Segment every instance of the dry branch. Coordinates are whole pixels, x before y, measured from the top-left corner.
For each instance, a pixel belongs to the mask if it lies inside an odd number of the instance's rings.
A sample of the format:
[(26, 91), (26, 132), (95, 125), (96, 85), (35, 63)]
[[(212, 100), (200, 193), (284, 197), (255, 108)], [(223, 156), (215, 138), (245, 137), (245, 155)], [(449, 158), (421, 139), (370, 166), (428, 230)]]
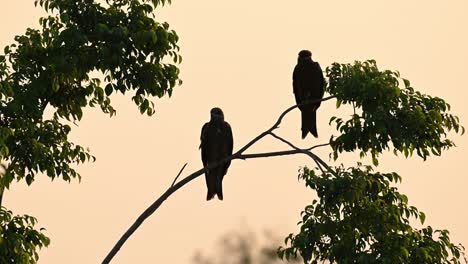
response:
[(326, 146), (329, 144), (322, 144), (311, 147), (307, 149), (300, 149), (288, 142), (293, 149), (293, 150), (273, 152), (250, 154), (242, 154), (245, 151), (265, 136), (272, 134), (272, 131), (279, 127), (279, 125), (287, 114), (299, 106), (316, 103), (321, 101), (324, 102), (336, 97), (334, 96), (330, 96), (322, 99), (309, 101), (302, 104), (291, 106), (282, 113), (272, 127), (260, 134), (231, 156), (227, 157), (219, 162), (203, 168), (191, 174), (175, 184), (174, 183), (182, 171), (185, 167), (185, 164), (171, 186), (139, 216), (136, 220), (117, 242), (102, 262), (102, 264), (108, 264), (128, 239), (148, 217), (152, 215), (168, 197), (184, 185), (198, 177), (210, 169), (212, 169), (229, 161), (237, 159), (244, 159), (280, 156), (298, 154), (305, 154), (309, 153), (313, 155), (314, 159), (331, 171), (333, 170), (314, 154), (309, 151), (318, 147)]

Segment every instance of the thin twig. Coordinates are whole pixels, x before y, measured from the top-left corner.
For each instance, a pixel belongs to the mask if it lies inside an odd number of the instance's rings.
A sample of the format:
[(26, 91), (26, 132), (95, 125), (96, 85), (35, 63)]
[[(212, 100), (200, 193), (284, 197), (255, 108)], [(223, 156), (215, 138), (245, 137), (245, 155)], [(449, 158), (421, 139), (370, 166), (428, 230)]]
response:
[(183, 171), (187, 165), (189, 163), (185, 163), (181, 169), (180, 170), (178, 174), (171, 185), (172, 188), (176, 182), (176, 181)]
[[(337, 176), (336, 172), (323, 161), (323, 160), (313, 153), (309, 151), (305, 151), (301, 152), (309, 156), (315, 161), (319, 164), (323, 165), (327, 170), (335, 176)], [(297, 147), (290, 142), (283, 138), (278, 136), (272, 132), (269, 133), (269, 134), (279, 140), (288, 145), (292, 148), (299, 151), (301, 149)]]
[[(152, 215), (169, 196), (189, 182), (200, 176), (207, 171), (234, 159), (242, 159), (264, 157), (270, 157), (268, 156), (260, 156), (261, 154), (254, 155), (256, 154), (249, 154), (243, 155), (244, 150), (245, 151), (258, 141), (270, 133), (277, 128), (287, 113), (300, 106), (319, 102), (328, 101), (336, 96), (330, 96), (325, 98), (312, 100), (301, 104), (292, 106), (287, 109), (280, 115), (278, 119), (272, 127), (259, 135), (249, 142), (234, 154), (216, 163), (198, 170), (199, 171), (194, 172), (166, 190), (163, 194), (146, 209), (136, 220), (122, 236), (113, 247), (101, 264), (109, 264), (112, 259), (128, 239), (148, 217)], [(295, 150), (298, 152), (291, 152), (290, 154), (286, 154), (277, 152), (270, 156), (288, 155), (308, 152), (301, 150)]]
[(246, 160), (247, 159), (261, 158), (268, 157), (283, 156), (296, 154), (300, 154), (303, 152), (296, 150), (287, 150), (285, 151), (268, 152), (262, 153), (244, 154), (239, 156), (238, 159)]
[(271, 128), (262, 133), (258, 136), (248, 143), (237, 152), (233, 155), (235, 156), (237, 154), (241, 154), (259, 140), (267, 135), (272, 131), (277, 128), (282, 121), (285, 116), (291, 111), (300, 106), (314, 103), (327, 101), (336, 97), (337, 96), (331, 96), (321, 99), (317, 100), (317, 99), (302, 103), (302, 104), (295, 105), (290, 107), (283, 112)]
[(317, 166), (320, 170), (322, 173), (323, 174), (325, 174), (326, 171), (324, 169), (320, 164), (321, 163), (317, 162), (319, 161), (314, 159), (315, 162)]
[[(310, 148), (309, 148), (305, 150), (310, 151), (316, 148), (330, 145), (330, 143), (326, 143), (322, 144), (316, 145)], [(318, 161), (319, 160), (314, 160), (316, 163), (318, 167), (321, 171), (323, 173), (325, 173), (325, 171)]]
[(313, 146), (305, 150), (309, 151), (313, 150), (313, 149), (326, 146), (330, 145), (330, 143), (323, 143), (325, 144), (321, 144)]
[(312, 159), (322, 171), (323, 174), (325, 172), (321, 166), (320, 165), (320, 164), (315, 158), (310, 151), (305, 151), (300, 149), (294, 145), (292, 143), (281, 137), (272, 132), (270, 132), (270, 135), (288, 145), (292, 148), (296, 150), (301, 152), (302, 153), (307, 155), (312, 158)]

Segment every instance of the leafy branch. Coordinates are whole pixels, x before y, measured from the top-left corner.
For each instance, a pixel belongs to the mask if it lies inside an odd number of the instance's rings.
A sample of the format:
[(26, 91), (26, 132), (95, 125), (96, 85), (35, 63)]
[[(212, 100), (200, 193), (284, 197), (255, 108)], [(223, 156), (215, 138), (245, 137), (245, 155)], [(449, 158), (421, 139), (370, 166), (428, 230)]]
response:
[[(158, 209), (163, 202), (179, 189), (191, 181), (197, 178), (207, 171), (232, 160), (240, 159), (244, 160), (248, 159), (290, 155), (299, 154), (307, 154), (317, 162), (323, 165), (333, 173), (332, 169), (313, 153), (310, 151), (319, 147), (327, 146), (330, 144), (328, 143), (316, 145), (306, 149), (301, 149), (296, 147), (290, 143), (288, 145), (294, 149), (290, 150), (282, 151), (248, 154), (242, 154), (257, 142), (266, 136), (270, 135), (284, 142), (288, 142), (272, 132), (278, 128), (285, 116), (290, 112), (299, 106), (309, 104), (326, 101), (335, 98), (335, 96), (330, 96), (319, 100), (313, 100), (289, 107), (282, 113), (272, 127), (263, 132), (249, 142), (234, 154), (216, 163), (198, 170), (174, 184), (174, 183), (155, 201), (143, 212), (117, 242), (102, 262), (102, 264), (108, 264), (118, 252), (131, 235), (137, 230), (140, 225)], [(180, 171), (181, 171), (186, 167), (184, 166)], [(180, 173), (179, 174), (176, 179), (179, 177)]]
[(443, 151), (455, 146), (454, 142), (448, 138), (448, 134), (452, 129), (455, 133), (464, 134), (465, 128), (461, 125), (458, 117), (449, 113), (450, 105), (441, 98), (423, 94), (412, 87), (410, 81), (401, 77), (399, 71), (380, 70), (375, 60), (369, 60), (362, 62), (356, 61), (352, 64), (346, 64), (334, 63), (325, 70), (329, 81), (325, 91), (336, 96), (337, 107), (347, 104), (353, 106), (354, 114), (348, 120), (333, 116), (329, 124), (335, 124), (337, 130), (342, 134), (332, 140), (333, 156), (336, 161), (340, 153), (345, 152), (359, 151), (361, 157), (370, 154), (374, 165), (378, 165), (378, 155), (386, 150), (392, 150), (396, 156), (400, 152), (406, 157), (410, 157), (415, 153), (424, 160), (431, 155), (440, 156)]
[(278, 256), (283, 259), (295, 259), (299, 253), (306, 263), (321, 263), (325, 261), (332, 263), (402, 263), (455, 264), (468, 263), (465, 258), (463, 245), (457, 245), (451, 242), (448, 231), (434, 229), (430, 226), (415, 228), (411, 226), (411, 220), (418, 219), (423, 226), (427, 215), (410, 205), (407, 196), (399, 192), (393, 183), (402, 182), (402, 177), (395, 172), (385, 173), (375, 172), (371, 166), (365, 166), (358, 162), (358, 166), (347, 168), (341, 165), (335, 168), (336, 175), (326, 172), (319, 174), (304, 166), (299, 175), (299, 179), (303, 180), (306, 186), (316, 192), (317, 196), (301, 213), (300, 228), (298, 234), (291, 234), (285, 238), (285, 247), (279, 247)]

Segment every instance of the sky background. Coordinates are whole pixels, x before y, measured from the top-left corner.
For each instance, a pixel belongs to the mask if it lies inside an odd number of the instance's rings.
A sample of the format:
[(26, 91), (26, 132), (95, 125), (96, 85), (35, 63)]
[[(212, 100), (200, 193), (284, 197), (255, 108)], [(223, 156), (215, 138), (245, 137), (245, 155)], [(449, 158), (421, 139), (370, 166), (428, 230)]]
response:
[[(334, 62), (347, 63), (356, 60), (375, 59), (381, 69), (398, 70), (419, 91), (444, 98), (466, 127), (468, 116), (466, 75), (468, 71), (468, 1), (402, 1), (363, 0), (355, 1), (284, 1), (268, 0), (208, 1), (173, 0), (173, 4), (157, 11), (157, 21), (167, 21), (179, 36), (183, 62), (180, 66), (183, 85), (175, 88), (173, 97), (156, 101), (156, 115), (152, 117), (142, 116), (129, 97), (117, 96), (111, 97), (118, 116), (110, 118), (96, 109), (88, 109), (79, 125), (73, 128), (71, 137), (75, 143), (89, 147), (98, 160), (78, 167), (83, 180), (70, 183), (39, 176), (29, 188), (24, 182), (14, 183), (4, 197), (4, 205), (17, 214), (31, 214), (39, 219), (38, 227), (45, 227), (52, 242), (48, 248), (40, 251), (40, 263), (100, 263), (111, 248), (138, 216), (145, 209), (166, 190), (183, 164), (188, 162), (184, 176), (202, 167), (198, 148), (201, 127), (209, 118), (210, 108), (220, 106), (233, 129), (235, 151), (273, 124), (279, 114), (294, 103), (291, 82), (298, 51), (309, 48), (324, 69)], [(256, 231), (271, 229), (282, 237), (296, 230), (300, 212), (316, 196), (296, 179), (299, 166), (313, 165), (307, 157), (293, 156), (233, 162), (224, 181), (224, 201), (205, 202), (206, 190), (204, 177), (199, 177), (174, 194), (136, 232), (122, 248), (112, 263), (189, 263), (197, 250), (211, 252), (219, 237), (228, 232), (247, 226)], [(408, 195), (410, 203), (426, 213), (426, 223), (436, 228), (449, 229), (453, 242), (468, 244), (467, 179), (468, 136), (452, 135), (458, 147), (444, 152), (442, 157), (431, 157), (425, 163), (419, 157), (407, 158), (385, 154), (378, 169), (384, 172), (396, 171), (403, 176), (403, 183), (398, 186), (400, 191)], [(26, 27), (36, 27), (43, 10), (34, 7), (33, 0), (2, 0), (0, 4), (0, 48), (10, 43), (15, 35), (24, 34)], [(300, 140), (300, 116), (297, 110), (288, 116), (277, 133), (304, 147), (326, 142), (335, 131), (327, 125), (332, 115), (346, 115), (345, 111), (336, 109), (334, 100), (322, 104), (318, 116), (319, 139)], [(288, 149), (281, 143), (268, 138), (253, 147), (249, 153)], [(338, 162), (353, 166), (359, 155), (347, 153)], [(327, 159), (330, 148), (315, 153)]]

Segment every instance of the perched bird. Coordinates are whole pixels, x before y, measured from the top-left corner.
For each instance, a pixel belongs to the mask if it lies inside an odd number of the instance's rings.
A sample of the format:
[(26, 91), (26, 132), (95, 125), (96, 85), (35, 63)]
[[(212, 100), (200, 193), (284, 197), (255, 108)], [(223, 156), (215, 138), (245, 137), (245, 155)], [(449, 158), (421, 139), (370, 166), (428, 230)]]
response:
[[(230, 125), (224, 121), (224, 114), (220, 108), (216, 107), (210, 110), (211, 120), (203, 125), (201, 135), (201, 142), (200, 146), (203, 165), (205, 167), (218, 162), (231, 155), (233, 150), (233, 137)], [(208, 190), (206, 199), (211, 200), (216, 194), (219, 200), (223, 200), (222, 183), (223, 178), (227, 171), (230, 165), (230, 161), (229, 161), (219, 166), (211, 169), (205, 172), (206, 183)]]
[[(317, 99), (323, 98), (325, 82), (321, 67), (318, 62), (314, 62), (312, 59), (312, 53), (307, 50), (301, 50), (298, 55), (298, 61), (293, 73), (293, 89), (297, 105), (299, 104)], [(301, 113), (302, 126), (301, 126), (303, 140), (309, 132), (315, 137), (318, 137), (316, 119), (316, 112), (320, 105), (320, 101), (316, 103), (299, 106)]]

